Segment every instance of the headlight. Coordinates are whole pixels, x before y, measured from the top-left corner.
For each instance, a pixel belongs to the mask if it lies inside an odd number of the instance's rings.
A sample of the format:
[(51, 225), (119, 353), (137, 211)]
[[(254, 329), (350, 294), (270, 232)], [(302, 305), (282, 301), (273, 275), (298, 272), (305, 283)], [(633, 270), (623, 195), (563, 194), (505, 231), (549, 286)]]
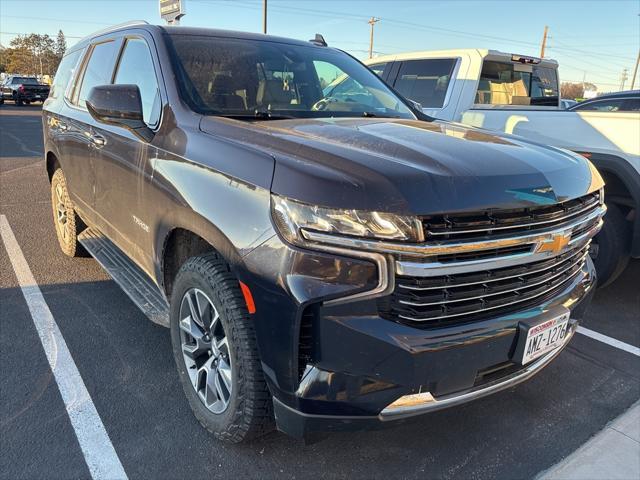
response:
[(300, 230), (307, 230), (325, 233), (363, 238), (412, 242), (419, 242), (423, 240), (422, 225), (417, 217), (349, 209), (332, 209), (302, 203), (272, 194), (272, 206), (274, 221), (278, 229), (288, 242), (295, 244), (304, 244), (305, 240)]

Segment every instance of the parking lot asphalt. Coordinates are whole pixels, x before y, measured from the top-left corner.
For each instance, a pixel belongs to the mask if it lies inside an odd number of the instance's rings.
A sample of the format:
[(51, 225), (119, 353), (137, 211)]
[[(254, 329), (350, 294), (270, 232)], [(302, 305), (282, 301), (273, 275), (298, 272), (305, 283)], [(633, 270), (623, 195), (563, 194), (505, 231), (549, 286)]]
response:
[[(41, 113), (37, 106), (17, 107), (7, 103), (0, 108), (0, 213), (5, 216), (62, 334), (128, 478), (480, 478), (532, 478), (570, 454), (640, 398), (640, 357), (578, 334), (552, 364), (531, 380), (511, 389), (464, 406), (422, 416), (409, 423), (382, 431), (336, 434), (319, 443), (307, 445), (276, 432), (246, 445), (232, 446), (219, 443), (196, 423), (182, 392), (171, 354), (169, 331), (150, 322), (91, 258), (69, 259), (60, 252), (53, 227), (48, 180), (42, 158)], [(0, 479), (90, 478), (90, 474), (6, 250), (3, 245), (0, 249)], [(618, 282), (598, 292), (583, 326), (640, 348), (640, 261), (633, 261)]]

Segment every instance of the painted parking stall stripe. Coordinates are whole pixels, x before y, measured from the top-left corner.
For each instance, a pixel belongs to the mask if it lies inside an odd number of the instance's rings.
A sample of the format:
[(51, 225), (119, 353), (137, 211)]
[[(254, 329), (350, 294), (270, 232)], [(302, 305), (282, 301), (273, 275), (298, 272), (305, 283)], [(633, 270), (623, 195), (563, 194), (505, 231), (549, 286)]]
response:
[(67, 412), (93, 480), (127, 479), (127, 476), (83, 381), (81, 376), (55, 320), (35, 280), (5, 215), (0, 215), (0, 235), (3, 241), (47, 358), (57, 384)]
[(599, 333), (581, 326), (578, 326), (577, 332), (588, 337), (627, 352), (635, 355), (640, 357), (640, 348), (634, 346)]

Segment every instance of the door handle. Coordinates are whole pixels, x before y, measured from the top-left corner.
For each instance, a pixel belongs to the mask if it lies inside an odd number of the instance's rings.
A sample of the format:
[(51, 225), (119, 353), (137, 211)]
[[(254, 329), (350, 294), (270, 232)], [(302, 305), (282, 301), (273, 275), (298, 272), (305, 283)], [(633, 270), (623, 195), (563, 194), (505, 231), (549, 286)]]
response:
[(99, 134), (91, 134), (89, 137), (91, 144), (97, 148), (101, 148), (105, 146), (106, 144), (106, 138)]

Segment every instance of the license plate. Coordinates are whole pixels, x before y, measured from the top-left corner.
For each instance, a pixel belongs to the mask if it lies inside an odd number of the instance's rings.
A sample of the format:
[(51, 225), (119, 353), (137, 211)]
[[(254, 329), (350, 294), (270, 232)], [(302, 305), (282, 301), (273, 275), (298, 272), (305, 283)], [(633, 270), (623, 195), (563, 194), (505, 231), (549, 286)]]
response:
[(567, 333), (567, 329), (570, 313), (567, 312), (555, 318), (529, 328), (525, 344), (522, 364), (524, 365), (549, 352), (561, 346)]

